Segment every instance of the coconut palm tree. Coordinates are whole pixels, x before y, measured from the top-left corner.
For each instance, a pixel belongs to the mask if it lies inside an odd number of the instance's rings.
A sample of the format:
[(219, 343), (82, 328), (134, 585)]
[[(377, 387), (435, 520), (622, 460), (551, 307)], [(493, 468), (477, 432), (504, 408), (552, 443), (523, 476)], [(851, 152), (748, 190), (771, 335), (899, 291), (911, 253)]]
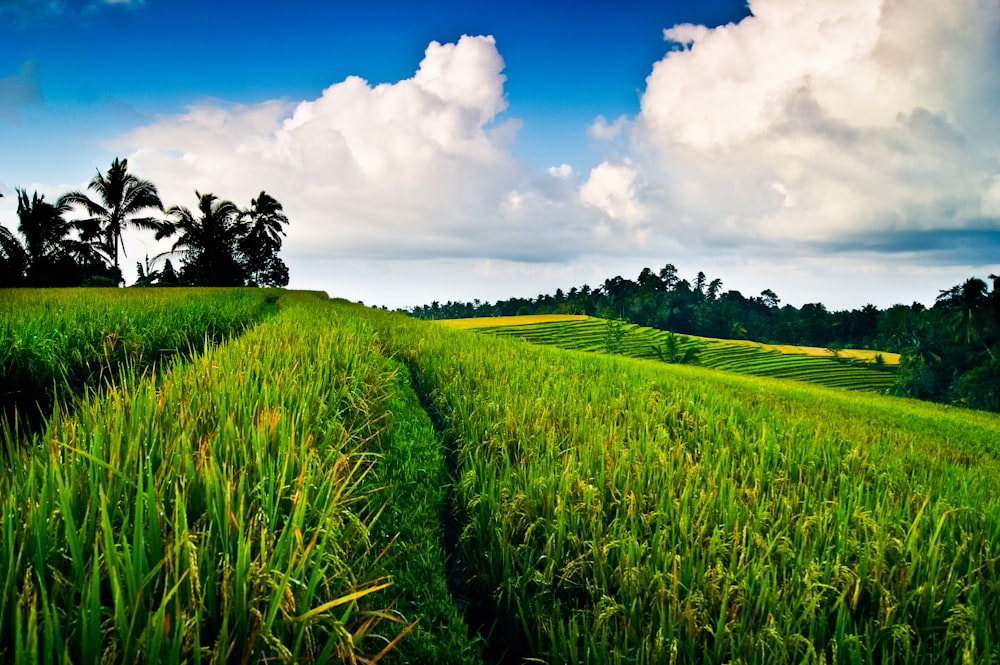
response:
[(210, 193), (202, 194), (195, 191), (198, 202), (198, 215), (185, 207), (173, 206), (167, 211), (168, 219), (157, 233), (156, 238), (161, 239), (180, 234), (172, 247), (172, 252), (179, 254), (183, 257), (181, 277), (185, 282), (195, 285), (214, 286), (240, 286), (245, 284), (245, 271), (237, 259), (238, 242), (246, 233), (246, 226), (242, 221), (239, 208), (229, 200), (222, 200)]
[(241, 262), (244, 266), (248, 283), (257, 286), (285, 286), (288, 282), (288, 270), (284, 263), (277, 255), (281, 247), (284, 231), (282, 227), (289, 223), (281, 204), (266, 192), (261, 191), (257, 198), (251, 200), (251, 207), (241, 212), (241, 218), (245, 226), (246, 233), (239, 241), (238, 246)]
[(23, 284), (28, 263), (27, 254), (21, 242), (9, 229), (4, 226), (0, 225), (0, 288), (19, 286)]
[(952, 319), (952, 328), (956, 341), (963, 341), (968, 344), (976, 343), (981, 339), (982, 317), (987, 301), (987, 284), (979, 278), (970, 278), (960, 285), (950, 290), (947, 303), (954, 312)]
[(86, 276), (87, 269), (97, 263), (102, 265), (105, 258), (93, 245), (71, 236), (74, 231), (81, 231), (81, 222), (67, 221), (63, 216), (70, 208), (60, 200), (53, 204), (44, 200), (44, 196), (34, 192), (30, 198), (25, 190), (17, 189), (19, 228), (18, 230), (23, 239), (23, 251), (27, 284), (34, 286), (67, 286), (79, 284)]
[(987, 284), (980, 278), (969, 278), (962, 284), (942, 292), (937, 299), (952, 311), (950, 323), (952, 332), (956, 341), (971, 345), (981, 342), (989, 355), (994, 356), (984, 339), (990, 303)]
[(152, 217), (138, 215), (146, 211), (155, 210), (163, 211), (163, 206), (155, 186), (149, 181), (143, 180), (128, 172), (126, 159), (115, 158), (106, 174), (99, 172), (86, 188), (95, 192), (97, 201), (82, 192), (71, 192), (61, 197), (59, 202), (68, 205), (80, 205), (90, 217), (82, 222), (85, 228), (83, 240), (88, 241), (97, 240), (103, 252), (113, 259), (113, 266), (120, 281), (119, 248), (124, 257), (125, 252), (122, 234), (129, 227), (160, 232), (163, 223)]
[(251, 207), (241, 213), (249, 224), (249, 234), (265, 237), (272, 242), (280, 244), (284, 231), (282, 226), (288, 224), (288, 217), (284, 214), (282, 204), (264, 191), (261, 191), (257, 198), (251, 200)]

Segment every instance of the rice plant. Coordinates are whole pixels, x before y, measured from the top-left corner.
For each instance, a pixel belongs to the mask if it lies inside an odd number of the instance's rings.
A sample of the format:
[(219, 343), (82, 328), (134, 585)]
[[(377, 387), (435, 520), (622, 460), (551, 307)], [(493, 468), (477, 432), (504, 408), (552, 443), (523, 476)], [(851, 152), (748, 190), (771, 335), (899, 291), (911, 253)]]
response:
[(57, 417), (0, 474), (3, 519), (0, 528), (0, 661), (18, 663), (107, 662), (379, 662), (415, 624), (392, 606), (391, 581), (379, 570), (389, 542), (374, 535), (386, 503), (368, 482), (379, 454), (378, 442), (385, 432), (395, 370), (380, 354), (372, 331), (343, 323), (327, 307), (295, 306), (228, 344), (207, 348), (201, 356), (174, 366), (160, 379), (125, 382), (84, 400), (72, 415)]
[[(73, 412), (57, 412), (27, 446), (14, 447), (10, 428), (3, 433), (12, 454), (0, 475), (0, 661), (18, 663), (107, 662), (480, 662), (484, 645), (488, 661), (588, 663), (1000, 663), (1000, 502), (994, 489), (1000, 458), (1000, 417), (912, 401), (606, 354), (584, 353), (483, 336), (305, 294), (285, 293), (277, 315), (152, 377), (126, 368), (112, 387), (85, 393)], [(619, 341), (627, 353), (641, 331), (627, 329)], [(469, 638), (461, 612), (478, 633)]]
[(1000, 418), (898, 399), (598, 354), (582, 354), (449, 330), (443, 326), (385, 316), (379, 320), (387, 346), (412, 368), (457, 454), (455, 501), (463, 526), (459, 549), (467, 568), (466, 583), (496, 617), (493, 646), (514, 660), (585, 663), (879, 663), (1000, 662), (1000, 570), (1000, 503), (994, 489), (1000, 455)]
[(64, 410), (85, 387), (95, 388), (116, 380), (125, 366), (140, 372), (244, 331), (272, 309), (280, 291), (249, 289), (0, 289), (0, 414), (13, 426), (37, 425), (59, 399)]
[(796, 380), (827, 386), (859, 390), (883, 392), (895, 383), (894, 371), (899, 361), (898, 354), (856, 349), (833, 350), (810, 347), (765, 344), (741, 340), (725, 340), (682, 335), (626, 323), (575, 315), (550, 315), (542, 317), (491, 317), (442, 321), (441, 325), (459, 329), (476, 330), (488, 334), (520, 338), (533, 342), (567, 349), (602, 352), (639, 358), (658, 359), (668, 362), (685, 362), (730, 372)]

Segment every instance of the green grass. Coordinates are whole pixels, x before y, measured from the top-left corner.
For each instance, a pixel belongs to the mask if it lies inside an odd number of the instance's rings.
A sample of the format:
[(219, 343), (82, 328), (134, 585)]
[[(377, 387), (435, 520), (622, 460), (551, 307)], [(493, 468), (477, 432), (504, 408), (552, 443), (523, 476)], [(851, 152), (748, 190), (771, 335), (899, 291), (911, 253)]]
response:
[(397, 646), (389, 657), (390, 662), (450, 664), (481, 662), (481, 643), (470, 641), (467, 627), (448, 586), (448, 577), (444, 522), (449, 519), (446, 491), (450, 483), (443, 446), (410, 383), (410, 373), (404, 365), (394, 363), (397, 372), (393, 395), (387, 406), (390, 415), (387, 440), (371, 477), (378, 485), (388, 504), (377, 528), (382, 540), (393, 543), (383, 558), (384, 573), (392, 578), (397, 599), (396, 608), (404, 617), (419, 620), (412, 631)]
[[(72, 413), (58, 413), (0, 472), (0, 661), (26, 664), (76, 662), (294, 662), (851, 663), (1000, 663), (1000, 499), (994, 489), (1000, 466), (1000, 417), (851, 390), (613, 355), (577, 352), (469, 332), (304, 294), (286, 293), (273, 317), (155, 375), (122, 374), (116, 385), (85, 395)], [(632, 330), (611, 341), (627, 346)]]
[[(383, 356), (370, 325), (313, 300), (286, 304), (277, 317), (154, 378), (125, 382), (84, 400), (72, 415), (57, 418), (0, 473), (0, 661), (18, 663), (108, 662), (354, 662), (355, 658), (376, 662), (391, 654), (446, 654), (466, 633), (453, 607), (449, 612), (439, 539), (426, 540), (438, 524), (442, 456), (400, 370)], [(410, 636), (409, 651), (398, 651), (400, 640)], [(466, 660), (474, 660), (473, 650), (465, 643)]]
[(0, 289), (0, 414), (19, 426), (37, 424), (42, 416), (47, 416), (58, 399), (65, 409), (85, 388), (97, 388), (117, 380), (122, 371), (141, 372), (239, 333), (275, 311), (279, 291), (254, 289), (108, 289)]
[(410, 365), (440, 414), (459, 458), (456, 500), (465, 525), (460, 545), (472, 585), (497, 617), (500, 640), (514, 657), (576, 663), (875, 663), (1000, 662), (1000, 570), (1000, 501), (994, 491), (1000, 453), (1000, 418), (881, 396), (604, 355), (582, 354), (385, 318), (383, 334), (394, 351)]
[[(899, 357), (894, 354), (882, 354), (886, 362), (880, 367), (874, 363), (874, 352), (851, 350), (838, 351), (836, 355), (824, 349), (768, 345), (735, 340), (722, 340), (683, 335), (675, 335), (680, 355), (689, 349), (693, 349), (701, 366), (750, 375), (790, 379), (832, 387), (883, 392), (895, 383), (894, 369)], [(473, 329), (488, 334), (520, 338), (535, 343), (555, 346), (566, 349), (596, 352), (608, 352), (637, 358), (662, 359), (670, 332), (590, 317), (549, 317), (550, 320), (521, 322), (514, 316), (498, 320), (489, 318), (446, 321), (441, 324), (462, 329)], [(621, 326), (616, 339), (609, 339), (609, 330)]]

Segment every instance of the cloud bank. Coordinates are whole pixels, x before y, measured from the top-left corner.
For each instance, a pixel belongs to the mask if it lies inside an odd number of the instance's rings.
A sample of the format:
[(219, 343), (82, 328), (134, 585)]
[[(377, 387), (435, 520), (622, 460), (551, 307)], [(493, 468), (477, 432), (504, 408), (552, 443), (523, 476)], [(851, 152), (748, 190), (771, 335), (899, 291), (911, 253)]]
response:
[[(721, 244), (772, 247), (797, 252), (860, 249), (887, 253), (915, 251), (914, 233), (925, 236), (918, 251), (934, 253), (933, 234), (940, 232), (943, 240), (956, 234), (999, 230), (1000, 135), (995, 128), (1000, 113), (1000, 82), (995, 74), (1000, 60), (1000, 5), (990, 0), (881, 0), (751, 0), (752, 15), (738, 24), (714, 28), (681, 24), (663, 32), (674, 49), (652, 67), (631, 141), (664, 183), (658, 197), (669, 221), (655, 231), (675, 234), (692, 246)], [(949, 253), (949, 260), (963, 260), (961, 253)]]
[(534, 168), (515, 159), (509, 151), (520, 123), (500, 117), (505, 110), (503, 63), (492, 37), (463, 37), (455, 44), (430, 43), (412, 79), (374, 85), (354, 76), (327, 88), (317, 99), (295, 103), (275, 101), (235, 107), (212, 103), (193, 106), (184, 115), (162, 117), (118, 140), (135, 148), (129, 159), (136, 171), (160, 184), (164, 196), (172, 201), (191, 201), (197, 187), (242, 202), (263, 188), (283, 202), (291, 219), (288, 247), (301, 255), (385, 258), (484, 257), (529, 261), (572, 255), (601, 222), (601, 214), (579, 202), (573, 170)]
[(576, 274), (629, 257), (648, 265), (698, 262), (708, 271), (730, 262), (729, 275), (769, 274), (758, 287), (848, 285), (849, 279), (916, 278), (912, 266), (960, 266), (963, 273), (994, 264), (1000, 233), (1000, 77), (1000, 6), (993, 0), (750, 0), (751, 17), (719, 28), (678, 24), (663, 31), (670, 48), (651, 68), (635, 117), (598, 118), (582, 138), (608, 146), (605, 161), (581, 172), (568, 165), (529, 165), (513, 156), (519, 121), (508, 116), (503, 60), (492, 37), (463, 37), (454, 44), (430, 43), (412, 78), (374, 85), (355, 76), (330, 86), (315, 99), (236, 106), (208, 100), (111, 141), (109, 149), (126, 149), (134, 171), (157, 182), (167, 202), (193, 205), (195, 188), (246, 204), (262, 187), (283, 202), (292, 221), (286, 246), (292, 269), (365, 259), (436, 262), (439, 275), (448, 261), (464, 262), (466, 274), (517, 273), (517, 265), (577, 265)]

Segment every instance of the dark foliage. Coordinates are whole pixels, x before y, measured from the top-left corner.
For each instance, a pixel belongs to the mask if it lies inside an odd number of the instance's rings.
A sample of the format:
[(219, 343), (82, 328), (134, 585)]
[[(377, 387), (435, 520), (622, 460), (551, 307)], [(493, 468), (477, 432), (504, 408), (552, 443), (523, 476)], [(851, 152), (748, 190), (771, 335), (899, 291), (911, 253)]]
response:
[[(289, 283), (288, 267), (278, 255), (288, 220), (280, 203), (263, 190), (245, 211), (211, 194), (195, 193), (199, 203), (196, 213), (178, 205), (168, 209), (166, 220), (142, 215), (149, 211), (164, 211), (155, 186), (128, 172), (127, 160), (116, 158), (106, 173), (99, 172), (86, 187), (94, 193), (93, 199), (84, 192), (69, 192), (52, 204), (36, 192), (30, 196), (18, 188), (18, 235), (0, 224), (0, 288), (20, 287), (118, 286), (124, 283), (118, 257), (124, 254), (123, 231), (130, 227), (155, 232), (157, 239), (176, 237), (172, 250), (138, 264), (137, 286), (240, 286), (283, 287)], [(88, 216), (82, 219), (67, 219), (75, 207)], [(181, 258), (180, 270), (176, 271), (168, 256), (174, 254)]]
[(902, 354), (894, 394), (1000, 411), (1000, 278), (991, 275), (992, 289), (978, 277), (943, 291), (931, 309), (920, 304), (898, 305), (882, 310), (870, 304), (856, 310), (830, 311), (821, 303), (810, 303), (798, 308), (781, 304), (777, 295), (769, 288), (750, 298), (735, 290), (722, 291), (722, 282), (699, 272), (693, 282), (680, 278), (674, 265), (668, 264), (657, 273), (645, 267), (634, 281), (616, 275), (597, 288), (586, 285), (532, 298), (513, 298), (492, 304), (476, 300), (469, 303), (437, 302), (413, 308), (410, 313), (421, 318), (436, 319), (533, 314), (584, 314), (625, 321), (679, 333), (729, 339), (750, 339), (768, 343), (806, 345), (827, 348), (869, 348)]
[(287, 222), (281, 204), (264, 192), (252, 200), (250, 209), (242, 211), (231, 201), (221, 200), (212, 193), (194, 192), (199, 201), (197, 213), (176, 205), (167, 211), (169, 219), (157, 234), (157, 238), (178, 236), (171, 250), (182, 257), (179, 281), (183, 284), (206, 286), (285, 286), (288, 282), (288, 269), (278, 255), (281, 245), (282, 228)]

